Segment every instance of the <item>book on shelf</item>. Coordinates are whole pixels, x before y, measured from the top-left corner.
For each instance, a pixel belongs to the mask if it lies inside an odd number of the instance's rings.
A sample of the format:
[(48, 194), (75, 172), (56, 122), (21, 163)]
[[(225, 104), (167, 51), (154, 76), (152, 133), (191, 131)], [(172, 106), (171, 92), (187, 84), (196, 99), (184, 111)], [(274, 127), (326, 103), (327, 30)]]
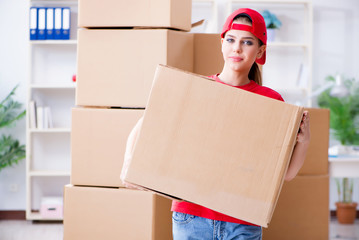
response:
[(48, 106), (36, 106), (36, 102), (32, 100), (29, 104), (29, 108), (30, 114), (29, 112), (30, 120), (30, 127), (33, 129), (44, 129), (53, 128), (53, 121), (52, 117), (51, 108)]
[(38, 106), (36, 111), (37, 113), (37, 128), (40, 129), (44, 129), (44, 108), (42, 106)]
[(36, 116), (37, 118), (36, 107), (36, 102), (32, 100), (29, 103), (29, 124), (31, 129), (37, 128), (37, 121)]
[(53, 128), (53, 123), (52, 119), (51, 108), (47, 106), (45, 108), (45, 124), (46, 128)]

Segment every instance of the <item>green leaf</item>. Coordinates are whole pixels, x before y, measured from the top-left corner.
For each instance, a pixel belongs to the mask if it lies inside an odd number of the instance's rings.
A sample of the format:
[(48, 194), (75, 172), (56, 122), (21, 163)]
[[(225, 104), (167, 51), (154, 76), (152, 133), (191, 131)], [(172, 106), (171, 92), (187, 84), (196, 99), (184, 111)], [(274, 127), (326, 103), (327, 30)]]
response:
[[(328, 108), (330, 111), (330, 128), (334, 130), (334, 135), (336, 139), (340, 141), (344, 145), (348, 145), (359, 144), (359, 82), (354, 79), (346, 79), (344, 82), (346, 86), (350, 89), (350, 95), (346, 97), (339, 98), (330, 96), (331, 89), (326, 90), (319, 95), (317, 99), (318, 101), (318, 105), (323, 108)], [(335, 81), (335, 78), (332, 76), (328, 76), (325, 81)]]
[(0, 109), (4, 103), (10, 99), (12, 95), (14, 95), (16, 90), (18, 86), (17, 84), (8, 95), (4, 98), (0, 104)]
[[(25, 145), (20, 145), (19, 141), (11, 137), (13, 136), (8, 136), (2, 135), (0, 139), (0, 171), (4, 168), (9, 166), (13, 166), (14, 164), (18, 164), (20, 160), (24, 159), (26, 155)], [(15, 93), (16, 88), (17, 90), (18, 84), (11, 91), (0, 103), (0, 128), (8, 127), (12, 125), (17, 121), (24, 117), (26, 114), (26, 110), (21, 110), (22, 104), (18, 102), (13, 100), (12, 97)]]
[(25, 149), (25, 145), (20, 145), (18, 140), (13, 139), (11, 136), (6, 136), (4, 134), (0, 140), (0, 170), (5, 167), (9, 166), (13, 166), (13, 165), (18, 163), (21, 160), (25, 158), (26, 154)]

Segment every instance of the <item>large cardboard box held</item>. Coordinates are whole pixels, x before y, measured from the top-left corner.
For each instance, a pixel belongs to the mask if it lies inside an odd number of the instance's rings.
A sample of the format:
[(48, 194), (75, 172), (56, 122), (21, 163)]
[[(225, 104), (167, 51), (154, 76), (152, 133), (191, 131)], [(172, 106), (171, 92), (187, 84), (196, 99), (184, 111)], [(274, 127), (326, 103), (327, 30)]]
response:
[(137, 109), (107, 109), (85, 108), (72, 108), (72, 115), (71, 151), (72, 157), (71, 184), (76, 185), (99, 186), (112, 186), (114, 187), (123, 186), (120, 178), (120, 174), (123, 162), (127, 138), (133, 127), (136, 123), (143, 115), (144, 110)]
[(143, 124), (133, 152), (133, 157), (125, 181), (156, 191), (195, 203), (223, 213), (258, 225), (267, 226), (270, 220), (276, 203), (295, 142), (303, 112), (303, 108), (265, 97), (215, 82), (211, 79), (188, 73), (164, 66), (159, 66), (156, 73), (151, 95), (145, 111)]
[(216, 74), (221, 72), (223, 68), (224, 63), (223, 56), (221, 50), (221, 39), (220, 34), (194, 33), (194, 61), (193, 72), (201, 75), (208, 76)]
[(191, 30), (191, 20), (192, 0), (130, 0), (79, 0), (78, 19), (78, 27), (149, 27), (153, 28), (158, 27), (179, 29), (187, 31)]
[(306, 158), (304, 163), (298, 174), (301, 175), (324, 175), (329, 174), (328, 154), (329, 142), (329, 113), (330, 113), (328, 109), (322, 109), (308, 108), (308, 109), (310, 120), (310, 129), (311, 137), (310, 144), (308, 149)]
[(327, 240), (329, 237), (329, 175), (314, 175), (312, 176), (298, 176), (291, 181), (284, 183), (272, 220), (268, 228), (263, 230), (263, 240), (302, 240), (306, 239), (311, 240)]
[(77, 187), (69, 185), (65, 186), (64, 197), (64, 240), (78, 240), (82, 239), (91, 240), (97, 240), (101, 239), (112, 240), (124, 239), (139, 240), (149, 239), (154, 240), (165, 240), (172, 239), (172, 234), (171, 201), (168, 199), (149, 192), (122, 188)]
[(78, 60), (77, 71), (78, 78), (76, 92), (76, 105), (86, 106), (140, 107), (145, 108), (151, 87), (156, 67), (159, 63), (166, 64), (188, 71), (192, 71), (193, 67), (193, 35), (189, 33), (177, 31), (161, 29), (151, 30), (108, 30), (103, 29), (99, 30), (93, 30), (79, 29), (78, 46)]

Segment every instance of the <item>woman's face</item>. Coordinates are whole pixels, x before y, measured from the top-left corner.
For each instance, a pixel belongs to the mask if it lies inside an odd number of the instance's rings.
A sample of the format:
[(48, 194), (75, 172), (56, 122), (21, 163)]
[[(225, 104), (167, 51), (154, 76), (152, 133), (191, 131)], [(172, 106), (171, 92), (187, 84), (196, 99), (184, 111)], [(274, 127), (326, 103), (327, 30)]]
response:
[[(238, 30), (229, 30), (225, 35), (225, 36), (222, 40), (222, 53), (224, 58), (225, 64), (235, 71), (249, 71), (256, 59), (261, 57), (265, 50), (266, 45), (259, 46), (259, 40), (251, 33), (246, 31)], [(240, 24), (245, 24), (249, 25), (251, 24), (240, 22)]]

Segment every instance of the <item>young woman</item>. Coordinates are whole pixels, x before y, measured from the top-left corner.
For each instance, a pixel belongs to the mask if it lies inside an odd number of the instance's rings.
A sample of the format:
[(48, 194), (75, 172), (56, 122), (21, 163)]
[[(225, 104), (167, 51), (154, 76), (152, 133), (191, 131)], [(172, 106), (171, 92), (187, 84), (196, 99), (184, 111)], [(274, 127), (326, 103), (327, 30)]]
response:
[[(261, 75), (257, 63), (264, 64), (266, 59), (266, 26), (263, 17), (257, 12), (251, 9), (238, 9), (229, 16), (224, 25), (221, 35), (223, 59), (225, 63), (221, 73), (211, 76), (216, 82), (245, 90), (268, 97), (283, 101), (280, 94), (269, 88), (262, 86)], [(262, 231), (261, 227), (220, 213), (204, 207), (188, 202), (181, 202), (173, 201), (172, 205), (173, 217), (173, 236), (174, 240), (182, 240), (197, 239), (201, 240), (212, 239), (229, 239), (260, 240), (262, 235)], [(288, 181), (294, 178), (301, 167), (304, 161), (310, 138), (309, 125), (309, 117), (306, 111), (303, 117), (294, 151), (285, 178)], [(132, 148), (142, 121), (141, 119), (132, 132), (129, 137), (127, 148), (127, 158), (130, 158), (129, 152), (132, 152)]]

